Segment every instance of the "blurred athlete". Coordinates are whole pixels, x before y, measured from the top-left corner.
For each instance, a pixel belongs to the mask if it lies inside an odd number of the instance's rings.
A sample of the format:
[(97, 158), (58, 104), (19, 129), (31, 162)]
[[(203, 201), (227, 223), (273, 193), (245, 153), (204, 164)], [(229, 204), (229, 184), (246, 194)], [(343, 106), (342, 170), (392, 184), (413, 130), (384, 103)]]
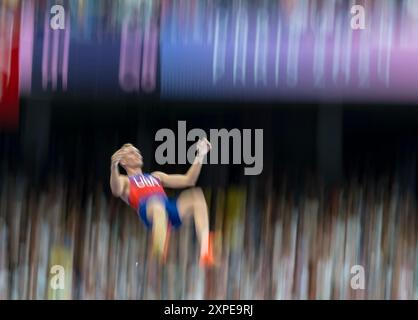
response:
[[(194, 187), (200, 173), (204, 156), (211, 150), (211, 145), (207, 139), (200, 139), (197, 143), (197, 154), (193, 163), (186, 174), (168, 174), (157, 171), (149, 174), (142, 172), (143, 160), (141, 153), (131, 144), (126, 144), (120, 149), (114, 153), (111, 159), (111, 170), (110, 185), (113, 195), (122, 199), (133, 208), (134, 208), (147, 228), (152, 230), (153, 251), (164, 259), (166, 253), (168, 237), (167, 232), (171, 226), (177, 229), (187, 217), (193, 217), (200, 246), (200, 265), (205, 266), (213, 266), (213, 257), (211, 239), (209, 231), (208, 211), (202, 189)], [(168, 198), (163, 187), (174, 188), (182, 188), (193, 187), (180, 193), (177, 199)], [(125, 169), (127, 176), (119, 173), (119, 164)]]

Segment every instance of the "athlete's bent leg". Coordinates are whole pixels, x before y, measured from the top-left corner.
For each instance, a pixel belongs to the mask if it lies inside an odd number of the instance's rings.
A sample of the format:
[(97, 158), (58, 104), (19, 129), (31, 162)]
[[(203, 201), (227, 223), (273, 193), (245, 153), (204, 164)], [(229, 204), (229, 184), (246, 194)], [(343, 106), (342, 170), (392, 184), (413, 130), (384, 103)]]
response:
[(164, 202), (157, 198), (152, 198), (147, 201), (147, 217), (152, 223), (152, 244), (153, 252), (161, 258), (163, 258), (166, 240), (167, 234), (167, 216)]
[(208, 265), (213, 264), (213, 255), (209, 236), (209, 223), (208, 210), (203, 192), (200, 188), (194, 188), (183, 191), (177, 199), (177, 206), (181, 220), (184, 220), (190, 217), (193, 217), (195, 225), (197, 236), (200, 243), (200, 253), (201, 263)]

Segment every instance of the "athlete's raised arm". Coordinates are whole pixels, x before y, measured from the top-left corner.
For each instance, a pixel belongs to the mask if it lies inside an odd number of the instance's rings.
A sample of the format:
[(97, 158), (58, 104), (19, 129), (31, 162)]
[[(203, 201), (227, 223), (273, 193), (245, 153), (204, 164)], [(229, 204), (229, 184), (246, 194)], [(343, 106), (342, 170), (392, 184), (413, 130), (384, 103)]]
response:
[(161, 180), (162, 184), (166, 187), (171, 188), (183, 188), (190, 187), (195, 185), (200, 173), (204, 157), (208, 153), (211, 148), (210, 142), (206, 138), (202, 138), (197, 143), (197, 154), (195, 159), (193, 163), (189, 169), (186, 174), (168, 174), (158, 171), (151, 174)]
[(127, 176), (120, 174), (119, 169), (119, 164), (124, 154), (123, 148), (118, 150), (112, 155), (111, 162), (110, 186), (113, 196), (120, 197), (125, 200), (128, 198), (129, 188), (129, 180)]

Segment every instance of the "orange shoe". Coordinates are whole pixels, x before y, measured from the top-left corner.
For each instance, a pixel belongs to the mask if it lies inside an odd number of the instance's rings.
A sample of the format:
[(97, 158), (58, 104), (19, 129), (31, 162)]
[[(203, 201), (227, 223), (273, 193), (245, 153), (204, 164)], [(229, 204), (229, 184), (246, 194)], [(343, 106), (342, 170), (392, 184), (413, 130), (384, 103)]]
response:
[(215, 265), (215, 261), (213, 251), (213, 233), (211, 232), (209, 233), (208, 246), (208, 252), (205, 254), (201, 255), (200, 260), (200, 266), (208, 268), (208, 267), (212, 267)]

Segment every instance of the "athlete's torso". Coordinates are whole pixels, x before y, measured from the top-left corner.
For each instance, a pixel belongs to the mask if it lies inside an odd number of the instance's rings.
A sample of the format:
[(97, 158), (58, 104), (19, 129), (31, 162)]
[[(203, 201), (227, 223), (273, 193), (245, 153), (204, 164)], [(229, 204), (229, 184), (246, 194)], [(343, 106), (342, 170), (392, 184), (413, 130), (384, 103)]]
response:
[(129, 184), (130, 184), (128, 201), (130, 206), (136, 209), (138, 209), (139, 204), (141, 200), (146, 198), (152, 195), (161, 195), (166, 196), (166, 195), (160, 180), (150, 174), (140, 174), (129, 177)]

